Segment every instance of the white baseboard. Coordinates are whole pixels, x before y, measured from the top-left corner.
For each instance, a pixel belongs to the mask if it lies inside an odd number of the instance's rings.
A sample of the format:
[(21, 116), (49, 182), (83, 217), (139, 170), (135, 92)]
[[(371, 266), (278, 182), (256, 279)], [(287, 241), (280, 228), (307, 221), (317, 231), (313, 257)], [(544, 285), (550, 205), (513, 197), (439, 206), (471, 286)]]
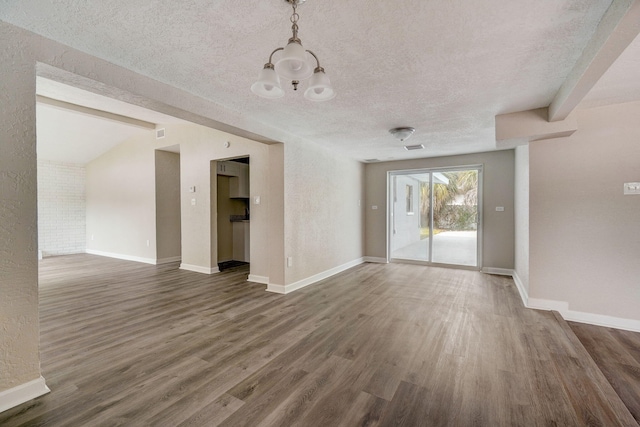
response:
[(529, 299), (527, 290), (526, 290), (524, 285), (522, 281), (515, 270), (513, 270), (513, 274), (512, 277), (515, 283), (520, 296), (524, 306), (527, 307)]
[(157, 260), (151, 258), (147, 258), (135, 256), (120, 254), (101, 251), (90, 249), (86, 249), (86, 253), (96, 255), (113, 258), (130, 261), (142, 262), (143, 263), (155, 265)]
[(284, 285), (280, 285), (269, 283), (268, 282), (266, 291), (281, 294), (286, 294), (286, 288)]
[(175, 262), (181, 261), (181, 256), (177, 256), (173, 257), (169, 257), (165, 258), (157, 259), (155, 263), (157, 265), (165, 264)]
[(43, 395), (49, 393), (50, 389), (46, 386), (44, 377), (39, 377), (39, 378), (4, 391), (0, 392), (0, 412), (2, 412)]
[(386, 258), (380, 257), (371, 257), (367, 256), (363, 258), (364, 262), (373, 263), (388, 263), (388, 261)]
[[(637, 332), (640, 332), (640, 320), (622, 318), (592, 313), (569, 310), (569, 303), (565, 301), (552, 300), (535, 298), (530, 298), (520, 278), (516, 272), (512, 270), (512, 276), (525, 307), (532, 309), (551, 311), (558, 311), (565, 320), (625, 330)], [(501, 273), (491, 273), (495, 275)], [(486, 269), (490, 271), (495, 269)]]
[(249, 274), (248, 277), (247, 281), (257, 283), (269, 285), (269, 277), (256, 275)]
[(490, 274), (499, 275), (513, 276), (515, 270), (511, 269), (498, 268), (490, 267), (484, 267), (480, 269), (482, 273)]
[(559, 312), (565, 320), (605, 327), (626, 330), (636, 332), (640, 332), (640, 320), (628, 319), (593, 313), (570, 310), (568, 302), (563, 301), (529, 298), (527, 307), (532, 309), (549, 310), (553, 310)]
[(344, 264), (314, 275), (293, 283), (286, 285), (268, 284), (267, 291), (284, 294), (287, 294), (320, 281), (358, 265), (364, 263), (364, 258), (359, 258)]
[(204, 267), (200, 266), (181, 263), (179, 268), (183, 270), (185, 270), (206, 274), (210, 274), (219, 273), (219, 269), (218, 266), (212, 267)]

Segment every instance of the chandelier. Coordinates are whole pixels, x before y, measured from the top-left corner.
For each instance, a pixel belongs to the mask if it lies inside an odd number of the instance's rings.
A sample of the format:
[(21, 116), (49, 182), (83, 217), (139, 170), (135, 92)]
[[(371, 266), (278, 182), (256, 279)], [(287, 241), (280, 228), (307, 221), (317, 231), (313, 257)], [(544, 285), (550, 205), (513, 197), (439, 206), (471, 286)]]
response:
[[(257, 95), (270, 99), (277, 99), (285, 95), (280, 83), (280, 78), (291, 80), (293, 89), (297, 90), (301, 80), (311, 78), (304, 94), (305, 98), (314, 101), (326, 101), (335, 97), (335, 92), (332, 87), (329, 79), (324, 70), (320, 65), (318, 58), (312, 51), (304, 49), (301, 41), (298, 37), (298, 24), (299, 16), (295, 9), (306, 0), (284, 0), (292, 5), (293, 11), (290, 19), (292, 24), (292, 35), (286, 47), (279, 47), (270, 54), (269, 59), (260, 73), (257, 81), (251, 86), (251, 90)], [(280, 58), (274, 65), (272, 61), (275, 53), (283, 50)], [(307, 53), (315, 59), (316, 67), (309, 65)]]

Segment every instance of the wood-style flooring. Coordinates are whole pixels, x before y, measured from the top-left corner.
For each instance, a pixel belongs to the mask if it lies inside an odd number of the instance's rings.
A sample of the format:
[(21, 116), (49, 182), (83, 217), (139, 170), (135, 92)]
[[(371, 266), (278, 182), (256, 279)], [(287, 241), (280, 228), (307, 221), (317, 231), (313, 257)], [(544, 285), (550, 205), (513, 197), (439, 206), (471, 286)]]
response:
[(210, 276), (178, 269), (176, 264), (153, 266), (87, 255), (43, 259), (40, 273), (41, 357), (43, 375), (53, 392), (0, 414), (0, 426), (15, 426), (453, 426), (634, 426), (636, 421), (564, 321), (554, 313), (524, 309), (511, 279), (470, 271), (397, 264), (364, 264), (286, 296), (265, 292), (265, 285), (248, 283), (246, 266)]
[(571, 328), (584, 346), (599, 368), (603, 373), (632, 414), (637, 422), (640, 423), (640, 333), (571, 322), (569, 322)]

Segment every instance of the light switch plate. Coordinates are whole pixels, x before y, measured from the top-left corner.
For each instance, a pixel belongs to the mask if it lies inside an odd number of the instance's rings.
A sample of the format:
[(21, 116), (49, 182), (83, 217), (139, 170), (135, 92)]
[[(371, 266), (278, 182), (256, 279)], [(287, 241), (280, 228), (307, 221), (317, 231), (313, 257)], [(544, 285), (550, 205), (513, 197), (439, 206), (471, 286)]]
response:
[(629, 183), (624, 183), (624, 195), (640, 195), (640, 182), (631, 182)]

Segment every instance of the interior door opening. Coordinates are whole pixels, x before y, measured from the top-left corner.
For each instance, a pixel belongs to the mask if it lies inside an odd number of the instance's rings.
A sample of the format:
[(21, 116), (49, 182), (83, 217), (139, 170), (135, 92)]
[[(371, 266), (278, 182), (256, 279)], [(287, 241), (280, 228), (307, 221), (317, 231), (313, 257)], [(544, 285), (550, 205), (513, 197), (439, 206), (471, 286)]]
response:
[(401, 260), (433, 264), (443, 264), (478, 268), (480, 264), (479, 235), (480, 235), (481, 189), (482, 166), (474, 166), (461, 168), (429, 169), (389, 172), (389, 252), (391, 260)]

